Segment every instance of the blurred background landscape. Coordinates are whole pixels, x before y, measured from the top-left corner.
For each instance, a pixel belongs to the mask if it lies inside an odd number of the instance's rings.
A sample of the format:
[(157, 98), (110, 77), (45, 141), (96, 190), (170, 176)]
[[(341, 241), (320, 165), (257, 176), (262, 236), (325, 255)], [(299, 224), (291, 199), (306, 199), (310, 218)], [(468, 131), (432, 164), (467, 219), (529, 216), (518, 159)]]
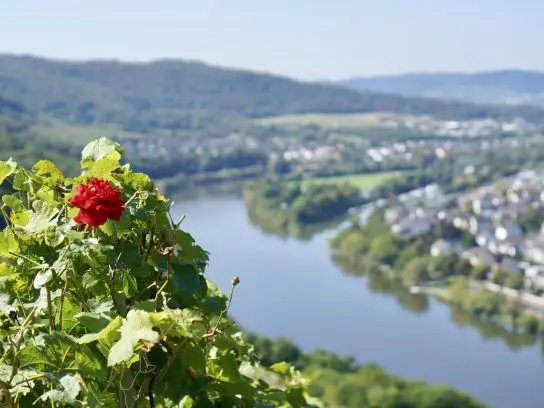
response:
[[(183, 225), (211, 255), (209, 274), (227, 289), (234, 273), (244, 282), (233, 303), (233, 317), (249, 332), (265, 362), (290, 361), (313, 380), (311, 391), (329, 406), (362, 407), (480, 407), (460, 390), (490, 406), (531, 408), (542, 406), (544, 367), (544, 56), (541, 45), (544, 5), (536, 1), (412, 1), (226, 1), (95, 2), (84, 6), (63, 0), (4, 3), (0, 17), (0, 160), (12, 157), (28, 167), (44, 157), (55, 161), (68, 176), (80, 172), (80, 150), (90, 141), (106, 136), (121, 143), (133, 168), (148, 173), (175, 202), (174, 213), (187, 216)], [(415, 379), (442, 386), (432, 389)]]

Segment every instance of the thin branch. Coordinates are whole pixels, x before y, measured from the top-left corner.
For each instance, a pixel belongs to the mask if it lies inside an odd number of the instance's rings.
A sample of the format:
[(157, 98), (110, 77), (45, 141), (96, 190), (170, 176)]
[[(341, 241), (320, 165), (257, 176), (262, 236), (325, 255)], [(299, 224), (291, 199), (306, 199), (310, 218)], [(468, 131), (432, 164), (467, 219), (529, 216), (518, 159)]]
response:
[(53, 335), (52, 334), (55, 329), (55, 324), (53, 312), (53, 308), (51, 294), (50, 286), (46, 284), (45, 288), (46, 288), (47, 301), (49, 318), (49, 327), (50, 335)]
[(230, 308), (236, 284), (232, 283), (231, 288), (226, 307), (222, 310), (214, 328), (211, 333), (213, 333), (217, 332), (219, 324), (220, 324), (222, 318), (223, 318)]
[(150, 408), (155, 408), (155, 403), (153, 391), (153, 387), (155, 379), (155, 375), (152, 374), (151, 379), (149, 383), (148, 390), (149, 404)]
[(28, 382), (38, 380), (42, 378), (46, 377), (46, 375), (42, 373), (43, 374), (38, 374), (36, 375), (25, 379), (17, 382), (13, 384), (9, 384), (9, 387), (12, 388)]
[(59, 322), (59, 327), (62, 328), (63, 323), (62, 318), (63, 320), (63, 312), (64, 306), (65, 294), (67, 290), (68, 282), (68, 277), (66, 276), (65, 284), (64, 285), (62, 289), (60, 300)]

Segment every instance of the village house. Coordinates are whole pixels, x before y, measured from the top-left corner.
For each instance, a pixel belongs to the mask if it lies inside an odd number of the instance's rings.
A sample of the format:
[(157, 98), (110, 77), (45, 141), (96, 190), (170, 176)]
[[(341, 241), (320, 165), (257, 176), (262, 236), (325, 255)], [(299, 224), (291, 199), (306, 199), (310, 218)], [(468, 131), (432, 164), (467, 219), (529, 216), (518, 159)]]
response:
[(528, 238), (523, 242), (522, 248), (523, 256), (527, 261), (539, 264), (544, 264), (544, 236), (539, 235), (534, 237)]
[(419, 218), (415, 219), (403, 219), (398, 223), (394, 224), (391, 228), (392, 232), (396, 234), (399, 238), (404, 239), (408, 239), (416, 237), (426, 233), (430, 231), (432, 227), (430, 220), (423, 218)]
[(513, 220), (505, 220), (499, 224), (495, 229), (495, 236), (497, 239), (502, 241), (507, 240), (520, 240), (524, 236), (522, 228)]
[(441, 239), (439, 239), (432, 244), (430, 248), (430, 255), (433, 257), (438, 257), (436, 256), (451, 254), (459, 252), (461, 250), (461, 246), (460, 242)]
[(496, 261), (496, 257), (488, 250), (484, 248), (475, 247), (469, 249), (462, 252), (461, 257), (469, 261), (471, 265), (475, 266), (481, 264), (494, 265)]
[(406, 206), (400, 205), (395, 206), (387, 208), (384, 215), (384, 218), (387, 225), (391, 226), (397, 223), (410, 215), (410, 212)]
[(525, 287), (530, 290), (544, 289), (544, 265), (531, 265), (526, 268), (524, 273), (525, 279)]

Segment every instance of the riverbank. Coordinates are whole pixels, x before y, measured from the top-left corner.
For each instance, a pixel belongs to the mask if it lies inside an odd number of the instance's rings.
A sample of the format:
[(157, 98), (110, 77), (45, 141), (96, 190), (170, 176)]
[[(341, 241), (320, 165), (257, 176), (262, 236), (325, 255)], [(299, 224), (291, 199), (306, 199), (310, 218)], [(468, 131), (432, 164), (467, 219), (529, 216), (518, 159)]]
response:
[(309, 232), (318, 231), (331, 225), (338, 224), (351, 208), (359, 206), (369, 201), (358, 188), (348, 183), (322, 183), (305, 185), (299, 182), (280, 180), (265, 180), (246, 184), (243, 195), (248, 214), (251, 220), (265, 230), (284, 235), (303, 236)]

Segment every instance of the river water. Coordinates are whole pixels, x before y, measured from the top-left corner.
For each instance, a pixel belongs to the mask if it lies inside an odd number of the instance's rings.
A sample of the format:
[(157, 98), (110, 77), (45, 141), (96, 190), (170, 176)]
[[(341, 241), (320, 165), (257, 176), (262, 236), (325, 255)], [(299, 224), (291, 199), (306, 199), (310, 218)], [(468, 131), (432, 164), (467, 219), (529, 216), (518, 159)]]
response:
[(431, 383), (443, 383), (465, 391), (496, 408), (534, 408), (544, 406), (544, 363), (539, 344), (513, 351), (500, 340), (486, 340), (474, 327), (458, 326), (453, 320), (449, 306), (430, 299), (428, 308), (418, 312), (401, 306), (394, 296), (374, 292), (369, 289), (365, 278), (345, 276), (331, 261), (327, 242), (333, 231), (323, 232), (309, 240), (285, 239), (264, 233), (248, 221), (242, 199), (235, 195), (218, 194), (177, 201), (173, 211), (174, 216), (187, 215), (181, 227), (193, 234), (198, 243), (211, 253), (211, 263), (206, 273), (225, 290), (229, 289), (232, 276), (237, 275), (241, 280), (234, 297), (231, 313), (244, 328), (272, 338), (287, 337), (306, 351), (320, 348), (344, 355), (353, 355), (361, 362), (376, 362), (394, 374), (422, 379)]

